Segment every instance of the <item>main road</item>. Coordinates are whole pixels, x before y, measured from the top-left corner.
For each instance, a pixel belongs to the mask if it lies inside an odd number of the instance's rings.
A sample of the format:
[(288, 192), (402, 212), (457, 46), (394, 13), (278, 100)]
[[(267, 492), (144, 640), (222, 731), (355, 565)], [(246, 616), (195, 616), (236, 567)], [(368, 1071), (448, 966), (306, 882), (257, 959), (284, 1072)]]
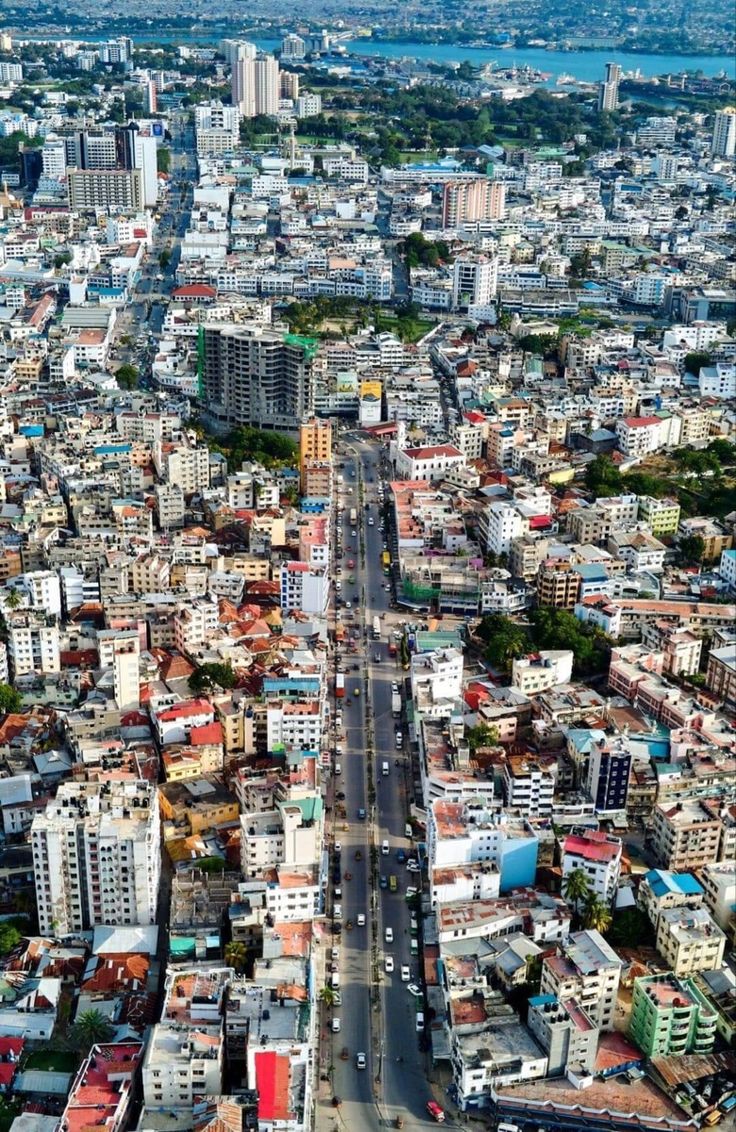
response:
[[(340, 1018), (340, 1031), (326, 1037), (331, 1054), (321, 1060), (332, 1065), (332, 1090), (343, 1102), (338, 1115), (321, 1110), (317, 1126), (330, 1129), (336, 1123), (351, 1130), (370, 1132), (401, 1117), (407, 1130), (434, 1124), (425, 1108), (431, 1095), (426, 1078), (426, 1060), (417, 1026), (417, 1011), (424, 1007), (401, 979), (401, 966), (409, 966), (412, 983), (422, 984), (419, 957), (411, 955), (410, 909), (405, 896), (406, 888), (419, 882), (396, 858), (397, 851), (411, 852), (411, 841), (405, 836), (412, 776), (406, 733), (399, 749), (395, 734), (401, 723), (392, 716), (391, 685), (402, 680), (401, 670), (387, 652), (387, 630), (382, 626), (381, 642), (372, 641), (373, 617), (385, 618), (392, 596), (384, 589), (381, 556), (389, 531), (383, 531), (379, 491), (382, 481), (380, 445), (353, 433), (344, 433), (338, 445), (337, 461), (344, 460), (338, 496), (341, 553), (335, 558), (341, 589), (336, 597), (341, 621), (357, 637), (358, 653), (342, 646), (339, 663), (345, 670), (345, 699), (342, 704), (342, 726), (336, 738), (341, 775), (336, 778), (334, 791), (343, 794), (347, 818), (335, 820), (334, 836), (341, 846), (342, 931), (339, 944), (340, 1004), (331, 1014)], [(379, 876), (398, 878), (398, 891), (380, 886)], [(357, 1069), (356, 1054), (366, 1053), (367, 1070)], [(386, 956), (393, 958), (394, 972), (386, 972)], [(357, 927), (358, 913), (366, 915), (366, 926)], [(357, 511), (357, 525), (351, 523), (350, 509)], [(340, 1060), (341, 1050), (348, 1049), (348, 1060)], [(392, 932), (393, 942), (386, 941), (386, 929)], [(349, 919), (354, 926), (349, 932), (344, 926)], [(365, 821), (357, 815), (366, 810)]]

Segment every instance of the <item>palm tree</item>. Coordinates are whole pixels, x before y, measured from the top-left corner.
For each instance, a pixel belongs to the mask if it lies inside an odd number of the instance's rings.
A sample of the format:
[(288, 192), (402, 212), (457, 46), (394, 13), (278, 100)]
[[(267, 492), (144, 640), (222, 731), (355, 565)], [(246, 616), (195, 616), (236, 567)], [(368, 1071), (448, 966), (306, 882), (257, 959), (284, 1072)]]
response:
[(225, 960), (227, 964), (235, 969), (239, 973), (243, 972), (247, 963), (248, 955), (247, 949), (243, 943), (238, 941), (233, 941), (225, 947)]
[(583, 869), (575, 868), (564, 878), (562, 888), (565, 899), (573, 906), (575, 913), (575, 918), (579, 920), (580, 916), (580, 906), (588, 903), (592, 895), (588, 877)]
[(14, 610), (18, 608), (22, 603), (23, 598), (20, 592), (17, 588), (12, 588), (6, 599), (6, 605), (9, 609)]
[(108, 1018), (98, 1009), (89, 1009), (78, 1016), (73, 1028), (73, 1037), (76, 1045), (87, 1053), (93, 1045), (110, 1041), (113, 1034), (113, 1027)]
[(329, 1007), (334, 1004), (334, 992), (333, 988), (326, 984), (320, 991), (319, 997), (323, 1004)]
[(595, 930), (601, 933), (605, 933), (611, 925), (612, 921), (612, 913), (607, 903), (596, 896), (592, 894), (586, 905), (584, 916), (584, 921), (585, 927), (589, 930)]

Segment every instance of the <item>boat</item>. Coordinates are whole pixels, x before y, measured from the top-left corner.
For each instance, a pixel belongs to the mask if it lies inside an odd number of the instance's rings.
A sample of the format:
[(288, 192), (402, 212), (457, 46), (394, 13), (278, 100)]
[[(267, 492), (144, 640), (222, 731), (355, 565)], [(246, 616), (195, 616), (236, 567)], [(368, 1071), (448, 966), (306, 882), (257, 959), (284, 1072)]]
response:
[(565, 85), (573, 84), (577, 81), (574, 75), (566, 73), (562, 73), (557, 77), (556, 81), (556, 85), (560, 86)]

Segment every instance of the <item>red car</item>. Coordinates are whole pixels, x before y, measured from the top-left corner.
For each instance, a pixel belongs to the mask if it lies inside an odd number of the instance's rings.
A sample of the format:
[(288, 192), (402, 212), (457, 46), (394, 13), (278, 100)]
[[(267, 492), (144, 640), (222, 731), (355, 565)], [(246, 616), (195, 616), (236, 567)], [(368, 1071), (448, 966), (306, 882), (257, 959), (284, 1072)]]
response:
[(437, 1123), (443, 1123), (446, 1118), (443, 1110), (435, 1101), (431, 1100), (427, 1102), (426, 1107), (428, 1113)]

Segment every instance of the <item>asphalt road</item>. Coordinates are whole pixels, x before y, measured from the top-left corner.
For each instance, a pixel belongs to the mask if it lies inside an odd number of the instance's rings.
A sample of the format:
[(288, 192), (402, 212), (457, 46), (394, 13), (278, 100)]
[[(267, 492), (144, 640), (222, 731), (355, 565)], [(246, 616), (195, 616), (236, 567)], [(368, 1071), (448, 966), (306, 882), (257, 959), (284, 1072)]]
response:
[[(333, 1091), (343, 1101), (339, 1114), (322, 1109), (317, 1127), (332, 1128), (336, 1124), (351, 1130), (371, 1132), (401, 1115), (406, 1129), (434, 1126), (425, 1109), (431, 1095), (426, 1078), (426, 1064), (416, 1027), (416, 1015), (423, 1002), (414, 998), (401, 980), (400, 966), (409, 965), (413, 982), (421, 982), (419, 959), (410, 955), (410, 912), (404, 895), (408, 885), (418, 882), (395, 857), (399, 847), (408, 852), (412, 844), (405, 835), (411, 774), (405, 729), (403, 749), (396, 749), (396, 722), (391, 713), (391, 684), (403, 676), (395, 660), (388, 658), (386, 629), (380, 642), (370, 640), (373, 617), (388, 614), (391, 595), (384, 590), (381, 557), (386, 535), (380, 531), (378, 500), (380, 446), (351, 434), (341, 441), (341, 456), (345, 459), (342, 519), (341, 598), (352, 605), (351, 615), (343, 606), (342, 618), (345, 626), (355, 626), (366, 639), (359, 655), (342, 650), (346, 679), (346, 697), (342, 711), (345, 739), (340, 738), (342, 775), (336, 789), (345, 793), (347, 832), (338, 818), (335, 835), (342, 845), (342, 870), (352, 872), (352, 881), (342, 881), (343, 929), (340, 946), (341, 1006), (332, 1012), (341, 1019), (341, 1031), (327, 1038), (332, 1053)], [(398, 892), (370, 887), (370, 840), (378, 846), (378, 872), (398, 879)], [(373, 732), (376, 803), (372, 812), (367, 801), (367, 713)], [(374, 957), (379, 975), (378, 1008), (371, 1008), (371, 966)], [(347, 918), (357, 924), (357, 912), (366, 912), (367, 927), (344, 930)], [(349, 514), (351, 506), (358, 510), (358, 537), (353, 537)], [(365, 1052), (369, 1063), (365, 1072), (356, 1069), (355, 1054)], [(394, 973), (385, 972), (386, 955), (394, 957)], [(357, 821), (358, 807), (368, 809), (368, 821)], [(385, 942), (386, 927), (393, 931), (393, 943)], [(347, 1062), (339, 1058), (344, 1046), (350, 1051)], [(382, 841), (389, 841), (389, 855), (381, 853)], [(374, 917), (377, 948), (372, 957)], [(362, 851), (362, 861), (354, 860), (356, 847)], [(383, 776), (382, 763), (389, 764), (389, 775)], [(365, 673), (369, 682), (366, 700)], [(347, 568), (349, 558), (356, 566)]]

